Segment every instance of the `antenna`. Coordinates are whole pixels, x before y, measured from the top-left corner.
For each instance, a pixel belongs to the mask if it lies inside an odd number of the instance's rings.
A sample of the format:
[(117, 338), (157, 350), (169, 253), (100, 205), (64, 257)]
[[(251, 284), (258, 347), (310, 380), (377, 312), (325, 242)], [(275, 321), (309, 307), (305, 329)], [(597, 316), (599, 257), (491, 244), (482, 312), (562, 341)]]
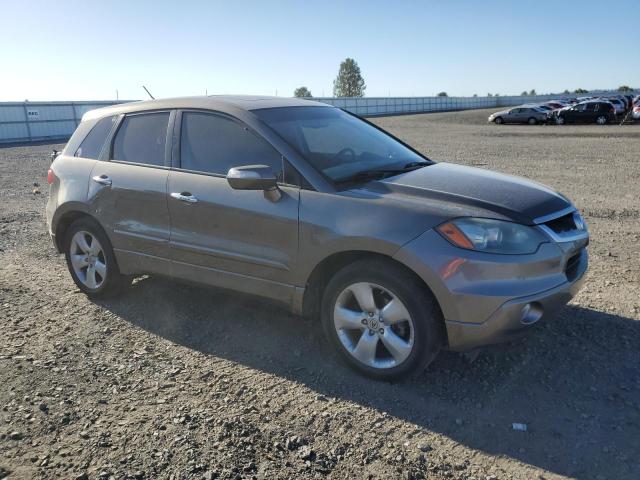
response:
[(149, 91), (146, 87), (146, 86), (143, 85), (142, 88), (144, 89), (151, 99), (155, 99), (155, 98)]

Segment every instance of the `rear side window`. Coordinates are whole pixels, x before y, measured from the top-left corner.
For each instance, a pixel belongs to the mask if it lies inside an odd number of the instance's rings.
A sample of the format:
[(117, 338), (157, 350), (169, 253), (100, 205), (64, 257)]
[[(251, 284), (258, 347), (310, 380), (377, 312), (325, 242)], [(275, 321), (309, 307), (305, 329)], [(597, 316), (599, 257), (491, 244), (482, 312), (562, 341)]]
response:
[(282, 169), (282, 157), (273, 147), (240, 124), (235, 121), (219, 115), (196, 112), (185, 112), (182, 116), (180, 150), (181, 168), (201, 172), (226, 175), (230, 168), (245, 165), (266, 165), (271, 167), (276, 175), (281, 179)]
[(105, 117), (97, 122), (75, 152), (74, 156), (92, 159), (98, 159), (107, 137), (112, 127), (116, 117)]
[(169, 116), (169, 112), (138, 114), (125, 117), (117, 133), (113, 144), (112, 159), (149, 165), (161, 166), (165, 165), (165, 149)]

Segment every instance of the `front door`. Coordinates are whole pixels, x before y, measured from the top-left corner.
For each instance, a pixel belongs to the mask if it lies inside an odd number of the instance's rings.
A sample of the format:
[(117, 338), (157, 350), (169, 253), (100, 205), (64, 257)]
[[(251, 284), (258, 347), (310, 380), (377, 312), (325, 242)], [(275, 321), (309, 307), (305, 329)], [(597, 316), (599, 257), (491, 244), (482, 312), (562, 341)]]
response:
[(107, 231), (123, 273), (146, 271), (164, 273), (169, 273), (169, 214), (166, 191), (168, 176), (167, 134), (170, 112), (155, 112), (128, 115), (123, 118), (109, 148), (108, 160), (97, 161), (92, 171), (89, 192), (91, 211)]
[(173, 275), (180, 277), (275, 298), (289, 302), (293, 291), (292, 273), (296, 265), (298, 250), (298, 222), (299, 188), (282, 184), (280, 188), (282, 195), (278, 200), (266, 197), (263, 191), (243, 191), (231, 189), (225, 177), (227, 172), (233, 166), (260, 164), (270, 166), (279, 177), (283, 169), (283, 160), (280, 154), (263, 139), (235, 119), (222, 114), (184, 111), (179, 122), (179, 168), (170, 172), (168, 185), (171, 226), (170, 243)]

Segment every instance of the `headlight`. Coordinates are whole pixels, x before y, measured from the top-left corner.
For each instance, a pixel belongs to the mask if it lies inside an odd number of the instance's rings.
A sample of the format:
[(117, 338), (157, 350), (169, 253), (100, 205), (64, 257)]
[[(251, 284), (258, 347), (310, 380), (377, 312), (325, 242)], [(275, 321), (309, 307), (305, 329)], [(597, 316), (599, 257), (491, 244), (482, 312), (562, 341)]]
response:
[(445, 223), (437, 227), (438, 231), (450, 242), (457, 247), (489, 253), (508, 254), (528, 254), (536, 252), (540, 244), (549, 241), (543, 233), (532, 227), (506, 221), (478, 218), (460, 218)]

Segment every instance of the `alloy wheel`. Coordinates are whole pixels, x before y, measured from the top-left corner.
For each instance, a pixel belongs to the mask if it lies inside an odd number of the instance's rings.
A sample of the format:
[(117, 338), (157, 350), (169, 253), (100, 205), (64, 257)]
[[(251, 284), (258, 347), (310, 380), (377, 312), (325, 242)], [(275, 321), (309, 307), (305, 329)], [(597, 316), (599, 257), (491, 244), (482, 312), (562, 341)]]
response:
[(333, 322), (338, 337), (342, 345), (349, 354), (364, 365), (375, 368), (390, 368), (398, 366), (408, 358), (414, 348), (414, 324), (407, 308), (397, 295), (379, 285), (366, 282), (358, 282), (350, 285), (339, 294), (334, 305)]
[(604, 125), (606, 122), (606, 117), (602, 116), (600, 116), (596, 118), (596, 123), (599, 125)]
[(103, 249), (97, 238), (89, 232), (85, 231), (78, 231), (73, 236), (70, 243), (69, 252), (71, 265), (79, 281), (88, 288), (94, 290), (100, 288), (106, 279), (107, 273), (107, 268), (105, 256)]

